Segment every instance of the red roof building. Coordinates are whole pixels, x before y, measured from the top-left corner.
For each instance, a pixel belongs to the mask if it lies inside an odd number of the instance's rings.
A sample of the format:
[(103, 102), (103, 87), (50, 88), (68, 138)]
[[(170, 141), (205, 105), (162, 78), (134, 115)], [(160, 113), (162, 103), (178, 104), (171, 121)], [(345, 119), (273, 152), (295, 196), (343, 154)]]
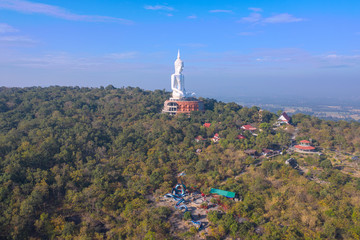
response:
[(263, 148), (262, 151), (264, 155), (266, 155), (272, 153), (273, 151), (269, 149)]
[(209, 128), (211, 125), (211, 123), (204, 123), (203, 126), (207, 128)]
[(205, 139), (203, 137), (199, 135), (199, 136), (196, 137), (195, 140), (197, 142), (203, 141)]
[(283, 112), (280, 116), (277, 121), (277, 125), (279, 126), (283, 124), (290, 124), (291, 119), (287, 114), (286, 112)]
[(289, 123), (291, 119), (290, 118), (287, 114), (286, 112), (283, 112), (281, 116), (280, 115), (279, 120), (281, 120), (288, 123), (288, 121)]
[(246, 137), (240, 134), (235, 138), (240, 140), (241, 139), (246, 139)]
[(310, 141), (306, 140), (301, 140), (300, 143), (300, 145), (296, 145), (294, 146), (296, 150), (298, 150), (306, 152), (311, 152), (315, 150), (315, 148), (316, 147), (310, 146)]
[(217, 132), (212, 139), (213, 142), (218, 142), (220, 139), (219, 135)]
[(250, 125), (244, 125), (240, 128), (242, 129), (250, 131), (254, 131), (258, 128), (256, 128)]

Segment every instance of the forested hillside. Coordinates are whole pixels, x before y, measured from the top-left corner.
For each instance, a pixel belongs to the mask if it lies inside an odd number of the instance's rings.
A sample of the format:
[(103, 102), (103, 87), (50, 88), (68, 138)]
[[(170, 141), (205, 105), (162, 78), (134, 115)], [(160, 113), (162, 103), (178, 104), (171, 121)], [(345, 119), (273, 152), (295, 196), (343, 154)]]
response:
[[(266, 111), (259, 112), (258, 107), (246, 108), (233, 103), (226, 103), (204, 98), (206, 113), (195, 112), (189, 117), (182, 115), (172, 117), (161, 113), (163, 102), (171, 95), (163, 90), (147, 91), (137, 88), (96, 88), (56, 87), (42, 88), (0, 88), (0, 239), (188, 239), (195, 238), (222, 239), (226, 238), (259, 239), (360, 239), (360, 180), (353, 174), (342, 171), (330, 150), (356, 155), (360, 153), (360, 123), (326, 121), (300, 114), (293, 116), (293, 127), (271, 129), (278, 116)], [(208, 219), (210, 223), (206, 230), (198, 233), (192, 229), (185, 232), (174, 232), (169, 218), (175, 212), (174, 208), (160, 207), (155, 203), (176, 184), (176, 174), (186, 171), (186, 185), (207, 194), (211, 187), (235, 192), (241, 196), (242, 202), (222, 198), (224, 209), (223, 214), (209, 210)], [(326, 154), (320, 155), (293, 154), (301, 166), (308, 170), (305, 174), (285, 164), (285, 160), (291, 157), (285, 152), (295, 132), (297, 140), (312, 139), (315, 146)], [(249, 157), (244, 151), (250, 149), (261, 152), (263, 148), (281, 149), (285, 154), (270, 159)], [(252, 124), (261, 130), (254, 135), (239, 128), (245, 124)], [(195, 137), (212, 138), (217, 132), (221, 139), (217, 144), (211, 141), (194, 141)], [(202, 125), (206, 122), (212, 124), (207, 129)], [(236, 139), (241, 133), (246, 139)], [(350, 156), (343, 161), (351, 162)]]

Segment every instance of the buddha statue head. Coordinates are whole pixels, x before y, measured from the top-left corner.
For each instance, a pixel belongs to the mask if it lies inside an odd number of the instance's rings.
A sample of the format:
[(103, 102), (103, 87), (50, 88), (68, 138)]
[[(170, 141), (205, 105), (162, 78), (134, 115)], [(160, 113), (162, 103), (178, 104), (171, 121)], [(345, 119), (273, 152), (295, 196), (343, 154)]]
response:
[(178, 55), (176, 60), (174, 64), (175, 66), (175, 74), (181, 74), (183, 70), (184, 64), (182, 60), (180, 58), (180, 53), (178, 50)]

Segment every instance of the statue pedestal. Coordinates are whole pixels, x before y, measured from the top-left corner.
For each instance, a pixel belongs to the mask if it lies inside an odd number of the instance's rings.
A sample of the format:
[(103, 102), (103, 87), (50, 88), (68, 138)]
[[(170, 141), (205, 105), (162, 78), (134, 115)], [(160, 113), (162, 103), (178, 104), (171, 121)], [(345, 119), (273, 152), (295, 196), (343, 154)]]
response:
[(189, 116), (192, 111), (200, 111), (204, 112), (205, 111), (204, 104), (203, 102), (195, 98), (187, 98), (177, 99), (170, 98), (170, 99), (165, 101), (164, 103), (164, 107), (162, 111), (163, 113), (167, 113), (171, 115), (175, 115), (181, 113), (188, 114)]

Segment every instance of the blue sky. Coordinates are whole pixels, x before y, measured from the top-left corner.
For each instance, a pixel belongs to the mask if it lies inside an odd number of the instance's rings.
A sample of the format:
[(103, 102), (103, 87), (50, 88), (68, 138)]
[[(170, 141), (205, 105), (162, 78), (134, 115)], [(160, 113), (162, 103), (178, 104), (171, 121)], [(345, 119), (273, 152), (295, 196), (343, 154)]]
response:
[(209, 97), (275, 96), (292, 95), (297, 96), (350, 97), (359, 96), (360, 84), (360, 1), (305, 0), (241, 1), (163, 1), (65, 0), (33, 1), (13, 0), (0, 0), (0, 86), (37, 86), (64, 85), (97, 87), (111, 84), (117, 87), (128, 86), (137, 86), (147, 89), (170, 89), (170, 76), (174, 70), (173, 63), (179, 48), (185, 65), (184, 71), (187, 91), (196, 92), (198, 96)]

